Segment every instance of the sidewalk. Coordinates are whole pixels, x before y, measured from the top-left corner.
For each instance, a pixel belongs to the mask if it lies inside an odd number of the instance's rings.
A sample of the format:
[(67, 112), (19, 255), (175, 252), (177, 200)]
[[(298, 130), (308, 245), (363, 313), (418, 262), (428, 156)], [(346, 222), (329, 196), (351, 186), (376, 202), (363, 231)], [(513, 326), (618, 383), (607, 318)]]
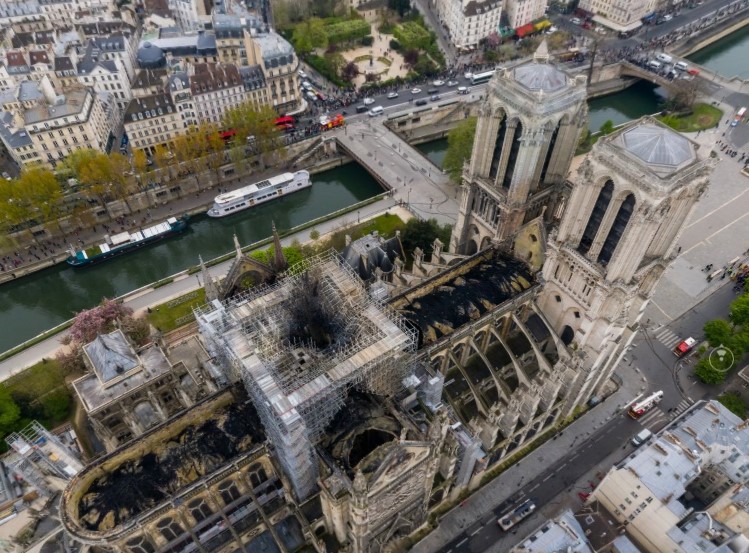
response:
[(586, 440), (620, 412), (622, 408), (647, 387), (645, 377), (623, 362), (616, 370), (623, 383), (618, 390), (562, 431), (556, 439), (553, 438), (516, 463), (498, 477), (474, 493), (462, 505), (454, 508), (442, 517), (437, 528), (411, 549), (412, 553), (430, 553), (438, 550), (474, 524), (494, 517), (492, 510), (508, 498), (512, 497), (524, 482), (528, 482), (535, 478), (550, 466), (569, 453), (579, 438)]

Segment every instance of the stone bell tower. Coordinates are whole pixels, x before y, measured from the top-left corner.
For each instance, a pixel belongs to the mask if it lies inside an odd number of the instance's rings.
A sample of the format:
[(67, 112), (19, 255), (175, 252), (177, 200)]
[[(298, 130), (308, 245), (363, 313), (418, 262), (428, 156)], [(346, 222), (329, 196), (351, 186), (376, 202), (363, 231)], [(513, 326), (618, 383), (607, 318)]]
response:
[(672, 251), (696, 202), (705, 190), (716, 158), (697, 144), (651, 118), (643, 118), (599, 140), (573, 177), (573, 189), (558, 231), (552, 232), (547, 247), (543, 274), (546, 284), (537, 301), (546, 318), (564, 342), (576, 352), (569, 363), (576, 375), (568, 392), (568, 409), (589, 399), (608, 378), (637, 331), (640, 319), (657, 283), (673, 256)]
[(586, 80), (584, 76), (573, 77), (549, 62), (548, 50), (544, 40), (531, 60), (511, 68), (500, 69), (487, 86), (487, 97), (480, 110), (470, 164), (464, 171), (462, 193), (457, 222), (451, 238), (450, 251), (454, 253), (472, 254), (493, 242), (500, 242), (511, 238), (524, 223), (544, 213), (546, 220), (551, 219), (559, 187), (565, 179), (587, 117)]

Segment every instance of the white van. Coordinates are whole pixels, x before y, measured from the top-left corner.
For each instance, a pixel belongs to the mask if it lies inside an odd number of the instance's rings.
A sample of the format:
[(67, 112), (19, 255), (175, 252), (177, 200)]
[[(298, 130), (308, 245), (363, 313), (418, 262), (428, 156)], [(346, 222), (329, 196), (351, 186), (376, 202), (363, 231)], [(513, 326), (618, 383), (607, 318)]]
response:
[(661, 63), (655, 60), (652, 60), (648, 62), (648, 67), (653, 69), (658, 70), (661, 68)]
[(634, 446), (638, 447), (644, 443), (652, 436), (652, 432), (648, 429), (644, 429), (634, 437), (632, 438), (631, 442)]
[(458, 94), (468, 94), (469, 91), (467, 87), (463, 86), (461, 86), (457, 88)]
[(687, 71), (688, 69), (688, 64), (685, 62), (681, 61), (674, 63), (674, 68), (681, 71)]
[(381, 106), (376, 106), (372, 108), (371, 108), (368, 113), (370, 117), (374, 117), (380, 115), (384, 112), (384, 108)]
[(674, 60), (671, 56), (664, 53), (661, 53), (656, 56), (657, 60), (664, 63), (670, 63)]

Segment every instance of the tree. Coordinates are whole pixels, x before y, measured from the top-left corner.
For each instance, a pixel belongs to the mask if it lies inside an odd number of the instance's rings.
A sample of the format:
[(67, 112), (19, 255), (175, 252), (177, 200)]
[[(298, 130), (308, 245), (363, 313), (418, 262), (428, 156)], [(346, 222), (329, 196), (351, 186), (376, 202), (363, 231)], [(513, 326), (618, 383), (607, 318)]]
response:
[(614, 131), (614, 124), (612, 120), (606, 120), (601, 126), (599, 130), (599, 132), (603, 135), (607, 135)]
[(724, 371), (717, 369), (713, 366), (708, 358), (702, 358), (697, 364), (695, 370), (695, 374), (703, 383), (710, 384), (717, 384), (721, 383), (725, 380), (726, 374)]
[(4, 385), (0, 385), (0, 433), (6, 434), (14, 430), (20, 418), (20, 408), (16, 403), (8, 390)]
[(40, 223), (47, 224), (53, 221), (57, 221), (59, 229), (64, 236), (64, 231), (60, 223), (59, 218), (63, 197), (63, 192), (59, 182), (56, 177), (51, 171), (40, 166), (35, 166), (25, 169), (19, 178), (19, 186), (23, 189), (30, 203), (31, 210), (35, 213)]
[(436, 219), (423, 220), (415, 218), (411, 218), (406, 224), (401, 236), (401, 242), (407, 258), (406, 260), (409, 265), (411, 261), (411, 256), (416, 247), (420, 247), (424, 252), (431, 252), (433, 243), (435, 238), (439, 238), (445, 245), (449, 244), (451, 229), (450, 225), (441, 226)]
[(62, 421), (66, 419), (70, 411), (71, 403), (70, 395), (65, 388), (59, 388), (48, 393), (39, 399), (42, 409), (43, 415), (48, 419), (52, 421)]
[(388, 0), (388, 8), (397, 12), (401, 19), (405, 14), (411, 10), (410, 0)]
[(419, 59), (419, 55), (418, 50), (414, 49), (410, 49), (403, 52), (403, 56), (405, 64), (411, 67), (415, 66)]
[(116, 152), (110, 155), (110, 163), (112, 170), (112, 182), (111, 191), (116, 198), (125, 202), (130, 212), (134, 209), (128, 200), (135, 191), (135, 186), (129, 174), (132, 169), (128, 157)]
[(732, 302), (729, 309), (729, 317), (732, 323), (735, 325), (743, 327), (749, 327), (749, 293), (744, 293)]
[(300, 55), (308, 53), (317, 48), (326, 48), (328, 45), (328, 36), (326, 32), (324, 22), (319, 18), (314, 17), (304, 21), (296, 26), (293, 33), (292, 38), (295, 48)]
[(501, 42), (501, 38), (499, 34), (495, 31), (493, 31), (487, 36), (486, 40), (486, 44), (492, 49), (497, 47)]
[(389, 43), (390, 48), (395, 51), (399, 51), (401, 48), (401, 44), (395, 39), (391, 39)]
[(721, 319), (708, 321), (703, 327), (706, 338), (712, 347), (717, 347), (722, 344), (727, 344), (732, 341), (733, 330), (728, 322)]
[(448, 133), (448, 147), (443, 164), (444, 169), (455, 183), (459, 183), (461, 179), (464, 162), (470, 158), (472, 151), (477, 121), (477, 117), (469, 117)]
[(341, 71), (346, 64), (346, 60), (341, 53), (337, 53), (326, 54), (325, 58), (331, 69), (337, 76)]
[(141, 181), (141, 186), (145, 189), (145, 184), (143, 181), (143, 177), (147, 171), (148, 165), (148, 159), (145, 153), (142, 149), (138, 149), (133, 152), (132, 161), (132, 166), (135, 173)]
[(702, 79), (692, 78), (694, 79), (675, 79), (665, 86), (669, 96), (676, 110), (691, 110), (699, 96), (708, 94), (707, 83)]
[(106, 208), (106, 203), (109, 198), (114, 177), (113, 167), (108, 156), (101, 152), (97, 152), (82, 163), (79, 167), (79, 181), (82, 186), (82, 191), (85, 197), (99, 202), (101, 206)]
[(119, 302), (105, 298), (100, 304), (92, 309), (84, 310), (76, 314), (72, 325), (68, 333), (71, 341), (81, 345), (87, 344), (96, 338), (97, 335), (107, 333), (112, 331), (114, 327), (114, 321), (118, 319), (124, 320), (127, 317), (132, 317), (132, 310)]
[(351, 61), (346, 64), (341, 71), (341, 78), (347, 82), (351, 82), (355, 77), (359, 75), (359, 70), (358, 66), (355, 62)]
[(740, 395), (734, 392), (727, 392), (721, 395), (716, 399), (730, 411), (742, 419), (742, 420), (746, 418), (747, 405)]

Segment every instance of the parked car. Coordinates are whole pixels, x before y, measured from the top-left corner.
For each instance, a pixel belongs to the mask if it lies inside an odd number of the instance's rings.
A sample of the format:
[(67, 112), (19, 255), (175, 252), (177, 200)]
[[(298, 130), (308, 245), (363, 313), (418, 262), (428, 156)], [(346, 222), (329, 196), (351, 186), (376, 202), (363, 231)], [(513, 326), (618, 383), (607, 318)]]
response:
[(438, 87), (442, 86), (446, 83), (442, 80), (436, 80), (432, 82), (432, 85)]
[(420, 88), (414, 88), (410, 91), (412, 95), (420, 94), (422, 92)]
[(435, 94), (430, 97), (430, 101), (435, 102), (440, 100), (440, 95), (436, 94)]
[(673, 16), (670, 14), (665, 14), (662, 19), (665, 21), (669, 21), (673, 19)]
[(582, 24), (582, 20), (576, 17), (575, 17), (571, 19), (571, 23), (576, 25), (580, 25)]
[(471, 72), (468, 72), (464, 73), (464, 78), (468, 80), (472, 79), (473, 75), (473, 73)]
[(387, 94), (387, 98), (390, 99), (394, 99), (398, 97), (399, 96), (397, 92), (391, 92)]
[(420, 106), (426, 105), (428, 103), (426, 99), (424, 98), (422, 98), (415, 101), (415, 105)]
[(365, 98), (363, 102), (365, 106), (366, 105), (370, 105), (374, 103), (376, 101), (372, 98)]
[(447, 86), (450, 87), (454, 87), (458, 85), (459, 84), (458, 81), (454, 80), (450, 80), (447, 82)]

